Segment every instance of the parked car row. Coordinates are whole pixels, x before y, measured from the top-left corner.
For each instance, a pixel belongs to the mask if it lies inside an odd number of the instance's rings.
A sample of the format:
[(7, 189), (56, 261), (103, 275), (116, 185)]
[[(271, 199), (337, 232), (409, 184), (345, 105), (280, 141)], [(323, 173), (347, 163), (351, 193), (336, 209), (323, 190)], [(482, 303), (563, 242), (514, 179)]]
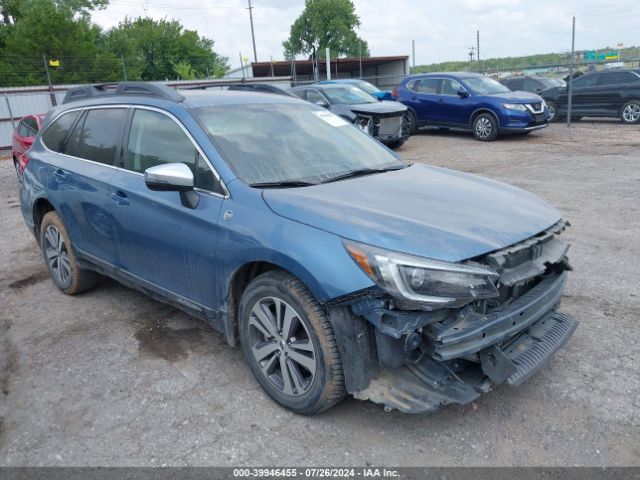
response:
[[(49, 112), (25, 159), (20, 187), (20, 206), (25, 223), (40, 245), (44, 262), (57, 289), (70, 296), (94, 288), (103, 274), (202, 320), (217, 328), (231, 346), (240, 346), (256, 381), (276, 403), (297, 413), (313, 414), (333, 406), (348, 394), (408, 413), (432, 412), (447, 404), (468, 404), (500, 384), (517, 386), (539, 371), (573, 334), (578, 321), (558, 309), (570, 268), (563, 232), (568, 226), (560, 212), (537, 197), (518, 188), (467, 173), (404, 162), (377, 141), (352, 126), (345, 118), (368, 116), (374, 132), (400, 132), (397, 116), (383, 109), (411, 109), (397, 102), (373, 104), (364, 91), (331, 84), (295, 90), (311, 103), (291, 96), (242, 91), (178, 91), (159, 84), (124, 82), (110, 90), (101, 85), (70, 88), (62, 104)], [(468, 115), (484, 140), (513, 120), (519, 126), (537, 122), (534, 111), (545, 108), (535, 96), (505, 93), (480, 76), (426, 76), (409, 78), (402, 88), (410, 96), (430, 84), (430, 95), (450, 96), (459, 117), (446, 124), (461, 125)], [(318, 92), (322, 107), (307, 95)], [(472, 101), (485, 106), (468, 108)]]

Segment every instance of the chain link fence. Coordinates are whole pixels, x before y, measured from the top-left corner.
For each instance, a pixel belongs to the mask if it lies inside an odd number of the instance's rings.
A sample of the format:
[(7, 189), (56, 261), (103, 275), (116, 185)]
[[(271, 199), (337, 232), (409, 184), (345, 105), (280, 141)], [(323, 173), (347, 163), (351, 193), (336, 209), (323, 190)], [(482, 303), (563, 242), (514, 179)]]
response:
[[(530, 64), (516, 67), (477, 61), (466, 64), (465, 70), (480, 72), (500, 82), (512, 91), (527, 91), (540, 95), (548, 104), (552, 121), (570, 123), (578, 121), (616, 121), (620, 123), (634, 125), (640, 124), (640, 57), (617, 61), (592, 59), (582, 54), (576, 55), (576, 61), (549, 65)], [(66, 77), (60, 71), (48, 66), (44, 58), (39, 62), (16, 64), (9, 79), (6, 75), (1, 83), (6, 85), (9, 80), (17, 81), (20, 75), (37, 80), (42, 85), (34, 87), (0, 87), (0, 149), (10, 148), (13, 132), (21, 118), (26, 115), (44, 113), (61, 102), (67, 90), (74, 85), (60, 84), (56, 80)], [(284, 88), (305, 84), (314, 83), (312, 79), (289, 76), (281, 77), (244, 78), (239, 71), (236, 77), (219, 79), (205, 78), (194, 80), (157, 79), (162, 83), (181, 88), (206, 87), (223, 89), (231, 84), (245, 82), (266, 83)], [(93, 83), (116, 82), (124, 80), (135, 80), (140, 66), (122, 62), (120, 70), (106, 69), (92, 72)], [(397, 75), (369, 75), (362, 78), (384, 89), (390, 89), (402, 78)], [(65, 69), (73, 68), (79, 77), (82, 70), (82, 62), (67, 63)], [(459, 62), (452, 64), (452, 70), (461, 70)], [(14, 68), (7, 64), (5, 58), (4, 68)], [(443, 67), (440, 72), (448, 70)]]

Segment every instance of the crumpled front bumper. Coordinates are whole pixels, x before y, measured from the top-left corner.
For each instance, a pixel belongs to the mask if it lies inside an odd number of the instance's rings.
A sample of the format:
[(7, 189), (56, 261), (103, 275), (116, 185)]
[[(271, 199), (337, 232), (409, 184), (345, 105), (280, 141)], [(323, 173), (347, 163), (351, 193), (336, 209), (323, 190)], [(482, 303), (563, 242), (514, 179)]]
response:
[(422, 413), (434, 411), (445, 405), (453, 403), (462, 404), (470, 403), (495, 385), (503, 383), (513, 386), (519, 385), (546, 365), (557, 350), (563, 346), (575, 331), (578, 322), (569, 315), (554, 310), (548, 313), (517, 335), (503, 346), (493, 346), (479, 352), (482, 359), (481, 363), (458, 373), (455, 365), (448, 362), (440, 362), (424, 354), (416, 363), (408, 363), (396, 369), (385, 370), (363, 390), (354, 394), (356, 398), (383, 404), (386, 410), (397, 409), (405, 413)]
[(566, 272), (544, 279), (523, 295), (505, 307), (484, 315), (462, 310), (457, 317), (449, 321), (428, 326), (423, 332), (422, 354), (413, 361), (408, 361), (401, 367), (383, 370), (366, 388), (353, 394), (356, 398), (369, 400), (383, 404), (387, 410), (396, 409), (408, 413), (419, 413), (433, 411), (444, 405), (453, 403), (464, 404), (469, 403), (498, 384), (519, 385), (547, 364), (552, 356), (564, 345), (574, 332), (578, 323), (573, 317), (557, 310), (566, 281)]

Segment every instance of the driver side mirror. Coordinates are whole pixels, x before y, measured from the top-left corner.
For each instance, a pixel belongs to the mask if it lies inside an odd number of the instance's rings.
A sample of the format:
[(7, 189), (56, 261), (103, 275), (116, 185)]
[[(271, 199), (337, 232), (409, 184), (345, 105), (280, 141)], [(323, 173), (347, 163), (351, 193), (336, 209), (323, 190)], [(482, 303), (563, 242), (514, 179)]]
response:
[(182, 204), (188, 208), (195, 209), (199, 202), (199, 197), (194, 190), (194, 178), (193, 173), (189, 167), (183, 163), (167, 163), (147, 168), (144, 173), (145, 184), (150, 190), (157, 191), (174, 191), (179, 192)]
[(466, 98), (469, 97), (469, 93), (465, 90), (458, 90), (457, 93), (458, 96), (462, 98)]
[(315, 102), (314, 103), (314, 104), (325, 108), (329, 107), (329, 103), (327, 101), (323, 100), (319, 100)]

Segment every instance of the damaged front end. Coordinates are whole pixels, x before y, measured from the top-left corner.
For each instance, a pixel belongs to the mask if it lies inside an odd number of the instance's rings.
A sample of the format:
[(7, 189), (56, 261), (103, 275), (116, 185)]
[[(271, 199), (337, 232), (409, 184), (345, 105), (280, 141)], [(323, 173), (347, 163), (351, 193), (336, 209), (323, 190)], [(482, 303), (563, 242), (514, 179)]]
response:
[(369, 112), (363, 112), (353, 111), (356, 115), (354, 122), (355, 125), (384, 144), (391, 144), (402, 140), (408, 137), (408, 133), (405, 126), (405, 117), (404, 112), (373, 113)]
[(354, 260), (379, 285), (352, 297), (333, 300), (330, 311), (345, 369), (347, 388), (355, 397), (383, 404), (387, 410), (395, 409), (409, 413), (431, 412), (449, 403), (467, 404), (497, 384), (519, 385), (545, 365), (552, 356), (570, 338), (578, 322), (558, 309), (570, 267), (566, 256), (569, 246), (558, 237), (568, 224), (563, 220), (544, 232), (510, 247), (458, 264), (415, 260), (401, 254), (397, 257), (386, 256), (384, 251), (346, 242), (346, 246)]

